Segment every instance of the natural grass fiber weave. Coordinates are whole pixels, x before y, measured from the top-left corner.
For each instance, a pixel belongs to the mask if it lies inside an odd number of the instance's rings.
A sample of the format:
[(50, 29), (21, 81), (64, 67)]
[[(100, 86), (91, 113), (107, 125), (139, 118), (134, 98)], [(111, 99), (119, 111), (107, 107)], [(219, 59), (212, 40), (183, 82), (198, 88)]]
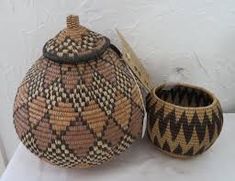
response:
[(153, 143), (155, 145), (162, 151), (174, 157), (181, 158), (185, 158), (195, 156), (202, 153), (211, 147), (219, 135), (221, 131), (223, 123), (223, 119), (222, 110), (219, 102), (216, 97), (205, 89), (186, 84), (178, 84), (170, 88), (164, 85), (163, 85), (152, 90), (147, 97), (148, 125), (148, 133), (149, 137)]
[(67, 19), (67, 28), (62, 31), (54, 38), (48, 41), (44, 47), (43, 56), (38, 60), (32, 66), (18, 89), (14, 106), (14, 122), (17, 134), (25, 146), (32, 152), (42, 159), (55, 165), (63, 167), (79, 167), (84, 168), (99, 165), (113, 158), (128, 148), (141, 133), (144, 114), (143, 104), (140, 89), (130, 71), (122, 59), (120, 52), (114, 46), (110, 44), (108, 38), (93, 32), (78, 24), (78, 17), (70, 15)]

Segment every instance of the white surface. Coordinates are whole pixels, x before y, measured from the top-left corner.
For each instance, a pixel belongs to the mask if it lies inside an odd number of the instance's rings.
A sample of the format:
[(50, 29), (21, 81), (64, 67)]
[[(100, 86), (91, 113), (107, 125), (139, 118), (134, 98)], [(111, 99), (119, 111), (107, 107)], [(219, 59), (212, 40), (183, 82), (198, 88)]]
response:
[(6, 163), (4, 162), (6, 161), (4, 155), (5, 157), (5, 151), (4, 153), (5, 150), (3, 148), (2, 142), (0, 138), (0, 176), (1, 176), (5, 169), (6, 164), (5, 166)]
[(102, 166), (95, 168), (85, 170), (83, 169), (66, 169), (54, 167), (43, 161), (41, 161), (35, 156), (29, 152), (21, 144), (18, 148), (7, 168), (3, 176), (1, 181), (63, 181), (73, 181), (77, 180), (88, 181), (92, 180), (101, 181), (124, 181), (128, 180), (141, 181), (145, 180), (148, 181), (156, 180), (171, 181), (197, 181), (201, 180), (206, 181), (231, 181), (235, 180), (234, 164), (235, 162), (235, 146), (234, 142), (235, 134), (234, 127), (235, 129), (235, 114), (226, 114), (224, 126), (221, 135), (215, 144), (205, 153), (193, 159), (183, 160), (178, 160), (165, 155), (161, 153), (146, 139), (134, 144), (131, 148), (116, 159)]
[(12, 156), (18, 143), (12, 122), (12, 108), (16, 90), (30, 65), (41, 55), (42, 48), (45, 42), (65, 26), (65, 18), (68, 14), (72, 13), (81, 15), (81, 22), (94, 30), (109, 36), (116, 45), (118, 43), (113, 29), (117, 28), (123, 33), (134, 48), (154, 80), (156, 84), (161, 83), (168, 79), (170, 75), (178, 75), (184, 81), (203, 86), (214, 92), (220, 99), (223, 105), (224, 110), (228, 112), (235, 112), (235, 79), (234, 75), (235, 69), (235, 0), (229, 0), (114, 0), (11, 0), (0, 0), (0, 22), (1, 26), (0, 31), (0, 80), (1, 84), (0, 93), (0, 119), (1, 121), (0, 132), (8, 159)]
[(4, 171), (5, 169), (5, 165), (4, 160), (0, 149), (0, 177), (1, 175)]

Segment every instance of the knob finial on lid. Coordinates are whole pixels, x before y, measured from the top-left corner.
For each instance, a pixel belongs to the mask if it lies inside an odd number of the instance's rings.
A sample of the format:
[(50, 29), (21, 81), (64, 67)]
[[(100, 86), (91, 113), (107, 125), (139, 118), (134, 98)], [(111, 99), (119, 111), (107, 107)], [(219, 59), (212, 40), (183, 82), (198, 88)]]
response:
[(67, 28), (71, 29), (78, 28), (80, 25), (79, 21), (79, 17), (74, 15), (69, 15), (67, 18)]
[(79, 22), (79, 16), (69, 15), (67, 18), (67, 27), (61, 31), (53, 38), (48, 41), (44, 46), (43, 51), (43, 55), (47, 58), (56, 62), (63, 63), (69, 63), (73, 64), (90, 61), (91, 60), (96, 60), (99, 56), (103, 54), (110, 45), (110, 40), (104, 36), (103, 36), (98, 33), (94, 32), (83, 26)]

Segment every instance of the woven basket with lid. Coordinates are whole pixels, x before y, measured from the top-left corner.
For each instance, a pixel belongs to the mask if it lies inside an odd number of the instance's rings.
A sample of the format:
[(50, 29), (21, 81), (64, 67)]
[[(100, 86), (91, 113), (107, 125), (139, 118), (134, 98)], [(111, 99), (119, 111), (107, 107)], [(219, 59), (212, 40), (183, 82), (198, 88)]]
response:
[(42, 159), (56, 165), (64, 167), (90, 167), (101, 164), (111, 159), (116, 155), (126, 150), (140, 134), (142, 130), (142, 122), (144, 115), (144, 109), (140, 89), (135, 80), (135, 78), (122, 59), (121, 54), (116, 47), (111, 44), (109, 39), (80, 25), (77, 16), (69, 16), (67, 19), (67, 27), (63, 30), (54, 38), (48, 41), (43, 48), (43, 56), (37, 60), (29, 71), (18, 89), (14, 105), (14, 122), (17, 134), (25, 146), (32, 152)]

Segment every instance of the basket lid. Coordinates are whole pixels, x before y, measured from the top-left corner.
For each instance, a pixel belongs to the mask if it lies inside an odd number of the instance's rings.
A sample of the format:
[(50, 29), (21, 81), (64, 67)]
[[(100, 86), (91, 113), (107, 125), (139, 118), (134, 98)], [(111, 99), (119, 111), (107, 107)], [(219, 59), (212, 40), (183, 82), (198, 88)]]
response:
[(43, 51), (43, 55), (49, 59), (56, 62), (61, 63), (80, 63), (95, 59), (100, 55), (104, 53), (104, 51), (108, 48), (110, 44), (110, 40), (106, 37), (94, 32), (83, 26), (79, 24), (79, 17), (77, 16), (71, 15), (67, 17), (67, 27), (58, 34), (53, 38), (48, 41), (44, 46)]

